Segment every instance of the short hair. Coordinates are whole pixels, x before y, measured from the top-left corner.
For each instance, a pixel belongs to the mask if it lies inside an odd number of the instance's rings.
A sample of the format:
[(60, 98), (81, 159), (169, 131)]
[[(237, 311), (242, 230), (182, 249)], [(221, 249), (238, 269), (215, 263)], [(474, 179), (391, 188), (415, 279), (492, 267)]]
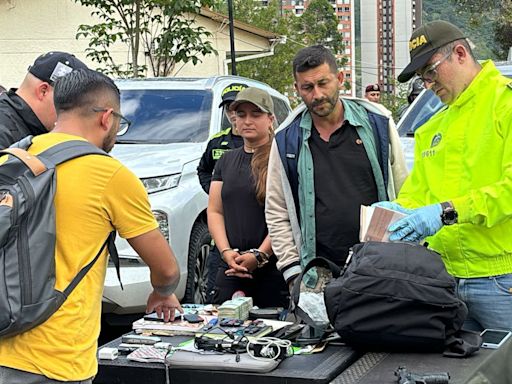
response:
[(325, 63), (329, 65), (329, 67), (333, 73), (337, 73), (338, 71), (336, 59), (330, 50), (325, 47), (321, 45), (317, 45), (304, 48), (297, 53), (293, 61), (293, 74), (304, 72), (311, 69), (315, 68)]
[(468, 52), (473, 61), (477, 62), (476, 58), (475, 57), (470, 44), (467, 39), (460, 39), (453, 41), (439, 48), (436, 53), (438, 53), (444, 56), (444, 55), (448, 55), (457, 45), (463, 45), (464, 47)]
[(113, 81), (105, 75), (99, 72), (88, 69), (80, 69), (72, 72), (56, 80), (54, 88), (54, 102), (57, 113), (78, 109), (88, 110), (97, 105), (99, 100), (107, 98), (111, 98), (113, 102), (120, 103), (120, 91)]

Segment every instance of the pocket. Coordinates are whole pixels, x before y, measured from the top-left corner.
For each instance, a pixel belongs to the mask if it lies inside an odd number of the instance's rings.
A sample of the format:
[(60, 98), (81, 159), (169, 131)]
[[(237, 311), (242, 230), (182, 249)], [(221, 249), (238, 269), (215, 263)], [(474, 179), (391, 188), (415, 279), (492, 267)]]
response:
[(492, 278), (497, 289), (500, 293), (503, 293), (508, 295), (512, 295), (512, 274), (503, 274), (505, 275), (501, 275), (492, 277)]

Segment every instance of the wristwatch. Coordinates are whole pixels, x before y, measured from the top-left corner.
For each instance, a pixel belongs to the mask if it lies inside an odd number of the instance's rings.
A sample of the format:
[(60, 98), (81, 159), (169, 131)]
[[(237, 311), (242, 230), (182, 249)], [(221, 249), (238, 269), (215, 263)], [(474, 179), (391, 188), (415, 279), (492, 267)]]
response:
[(266, 256), (266, 254), (258, 249), (250, 249), (249, 252), (252, 252), (255, 256), (257, 263), (257, 268), (261, 268), (262, 267), (268, 263), (268, 259)]
[(442, 211), (441, 216), (441, 220), (444, 225), (452, 225), (457, 223), (458, 221), (458, 214), (453, 205), (451, 202), (443, 202), (442, 204), (441, 202)]

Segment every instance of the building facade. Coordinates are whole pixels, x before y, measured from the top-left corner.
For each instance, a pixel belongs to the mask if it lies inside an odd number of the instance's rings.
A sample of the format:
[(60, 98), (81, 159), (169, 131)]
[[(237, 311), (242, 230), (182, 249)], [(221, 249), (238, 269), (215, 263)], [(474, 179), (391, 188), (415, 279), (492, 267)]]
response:
[[(80, 24), (90, 24), (95, 21), (91, 16), (91, 9), (70, 0), (0, 0), (0, 84), (7, 88), (17, 87), (24, 78), (28, 68), (41, 53), (55, 50), (71, 52), (92, 68), (98, 68), (98, 64), (91, 61), (85, 56), (88, 45), (88, 38), (75, 39)], [(200, 14), (193, 18), (193, 23), (203, 27), (212, 34), (209, 40), (218, 53), (200, 57), (201, 62), (194, 66), (192, 62), (177, 64), (169, 76), (177, 77), (191, 77), (229, 74), (228, 65), (230, 58), (229, 23), (227, 16), (202, 8)], [(273, 48), (281, 36), (235, 20), (235, 39), (237, 55), (236, 61), (247, 60), (273, 54)], [(127, 45), (120, 43), (114, 45), (109, 51), (117, 64), (125, 64), (130, 56)], [(148, 65), (147, 77), (152, 75), (147, 54), (142, 48), (139, 55), (139, 63)]]
[[(350, 82), (351, 86), (345, 93), (354, 96), (361, 96), (366, 85), (378, 83), (383, 87), (384, 92), (391, 93), (395, 90), (396, 77), (409, 61), (408, 44), (408, 39), (414, 29), (421, 24), (422, 0), (329, 0), (338, 19), (338, 32), (342, 34), (345, 45), (345, 55), (348, 61), (345, 67), (339, 69), (344, 72), (345, 80)], [(281, 5), (283, 11), (289, 11), (298, 17), (302, 15), (307, 7), (310, 0), (282, 0)]]

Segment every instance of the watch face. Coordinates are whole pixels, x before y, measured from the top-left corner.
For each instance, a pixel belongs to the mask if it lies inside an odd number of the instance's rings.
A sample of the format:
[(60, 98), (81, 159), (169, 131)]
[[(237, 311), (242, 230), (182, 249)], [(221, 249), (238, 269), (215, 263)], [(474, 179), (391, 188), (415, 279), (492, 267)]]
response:
[(442, 220), (444, 224), (448, 225), (455, 224), (457, 221), (458, 216), (456, 211), (452, 209), (448, 209), (444, 211), (442, 215)]

